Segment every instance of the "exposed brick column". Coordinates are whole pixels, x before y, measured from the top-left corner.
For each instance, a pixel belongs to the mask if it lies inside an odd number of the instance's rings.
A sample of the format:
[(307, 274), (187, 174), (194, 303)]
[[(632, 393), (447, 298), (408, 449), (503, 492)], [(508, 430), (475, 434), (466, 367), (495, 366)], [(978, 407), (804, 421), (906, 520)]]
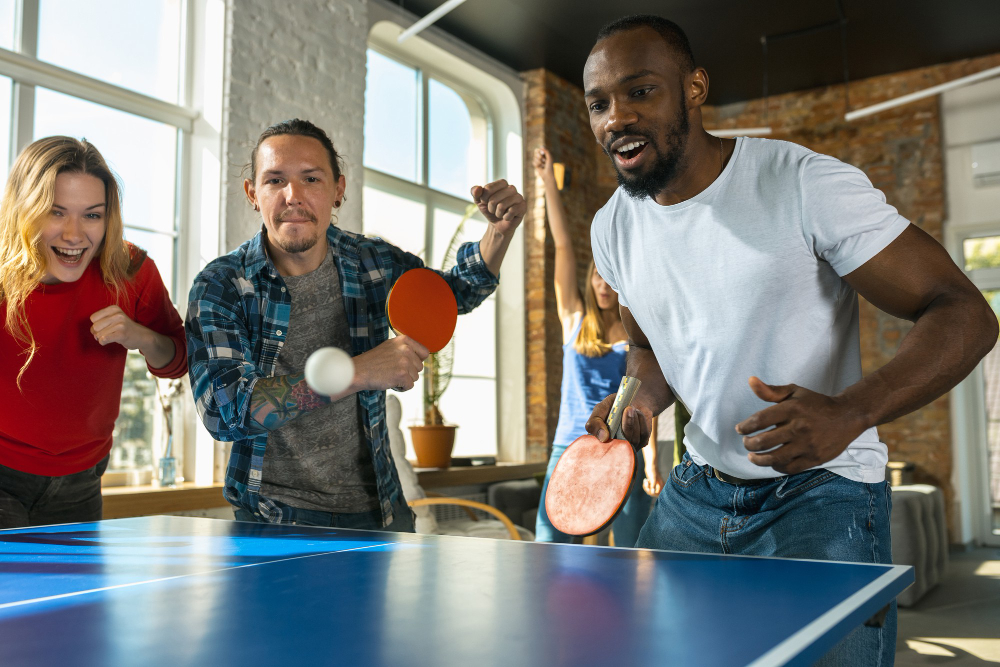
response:
[(525, 195), (530, 206), (524, 222), (525, 236), (527, 359), (527, 458), (535, 461), (547, 458), (558, 417), (562, 366), (562, 333), (556, 310), (553, 282), (554, 270), (554, 246), (545, 221), (544, 192), (530, 165), (534, 150), (543, 145), (548, 147), (555, 161), (567, 165), (570, 180), (562, 193), (576, 252), (579, 282), (582, 289), (591, 258), (589, 230), (593, 216), (615, 190), (616, 182), (610, 162), (597, 145), (589, 126), (582, 89), (544, 70), (524, 72), (526, 109), (525, 158)]

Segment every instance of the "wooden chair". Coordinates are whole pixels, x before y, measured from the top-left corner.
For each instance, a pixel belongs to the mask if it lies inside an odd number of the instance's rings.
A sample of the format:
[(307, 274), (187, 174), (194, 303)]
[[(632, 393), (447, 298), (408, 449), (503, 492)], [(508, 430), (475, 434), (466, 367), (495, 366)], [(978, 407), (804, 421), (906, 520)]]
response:
[(410, 507), (417, 507), (433, 505), (455, 505), (464, 507), (471, 519), (475, 521), (480, 520), (470, 508), (473, 508), (488, 513), (503, 523), (513, 541), (522, 539), (514, 524), (508, 517), (499, 510), (489, 505), (475, 501), (460, 498), (446, 497), (434, 494), (438, 497), (430, 497), (413, 500), (408, 502)]

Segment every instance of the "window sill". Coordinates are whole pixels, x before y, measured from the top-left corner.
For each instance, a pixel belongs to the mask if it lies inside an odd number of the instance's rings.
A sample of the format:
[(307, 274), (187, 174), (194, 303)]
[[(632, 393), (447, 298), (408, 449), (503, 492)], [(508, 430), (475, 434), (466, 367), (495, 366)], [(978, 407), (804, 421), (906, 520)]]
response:
[[(201, 485), (185, 482), (175, 487), (160, 487), (152, 485), (104, 487), (102, 493), (104, 500), (103, 518), (108, 519), (123, 518), (229, 506), (222, 493), (223, 484)], [(432, 488), (495, 483), (505, 481), (532, 478), (536, 473), (545, 472), (546, 462), (533, 463), (500, 463), (492, 465), (444, 468), (415, 468), (421, 487)]]
[(175, 487), (161, 487), (153, 485), (106, 487), (101, 489), (104, 501), (103, 518), (108, 519), (123, 518), (229, 506), (222, 493), (223, 484), (201, 485), (185, 482)]
[(531, 478), (538, 473), (545, 471), (547, 464), (543, 462), (535, 463), (501, 463), (494, 465), (470, 466), (443, 468), (420, 468), (414, 467), (418, 477), (419, 484), (424, 488), (446, 487), (494, 483), (498, 482)]

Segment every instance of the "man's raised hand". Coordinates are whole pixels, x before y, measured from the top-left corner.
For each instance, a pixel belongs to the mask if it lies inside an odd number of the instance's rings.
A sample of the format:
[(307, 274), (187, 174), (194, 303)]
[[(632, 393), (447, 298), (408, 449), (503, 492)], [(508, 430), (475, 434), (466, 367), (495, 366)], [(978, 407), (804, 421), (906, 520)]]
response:
[(528, 208), (523, 197), (513, 185), (508, 184), (506, 180), (501, 179), (485, 186), (474, 186), (471, 190), (472, 199), (488, 222), (501, 234), (508, 236), (512, 235), (523, 218)]

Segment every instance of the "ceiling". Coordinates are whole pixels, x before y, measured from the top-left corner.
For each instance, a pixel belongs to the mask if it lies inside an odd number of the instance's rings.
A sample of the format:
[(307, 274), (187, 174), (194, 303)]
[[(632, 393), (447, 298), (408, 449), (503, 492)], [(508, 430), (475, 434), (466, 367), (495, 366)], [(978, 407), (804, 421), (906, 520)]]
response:
[[(625, 14), (655, 13), (677, 22), (687, 33), (697, 62), (710, 73), (710, 104), (723, 104), (761, 97), (763, 73), (761, 37), (768, 35), (768, 88), (771, 95), (839, 83), (844, 80), (840, 27), (801, 36), (773, 39), (779, 35), (839, 20), (836, 0), (624, 0), (468, 0), (437, 22), (436, 26), (518, 71), (543, 67), (576, 84), (582, 86), (582, 69), (599, 27)], [(842, 0), (846, 24), (847, 63), (851, 80), (1000, 52), (1000, 0)], [(418, 16), (425, 16), (444, 0), (392, 0)]]

